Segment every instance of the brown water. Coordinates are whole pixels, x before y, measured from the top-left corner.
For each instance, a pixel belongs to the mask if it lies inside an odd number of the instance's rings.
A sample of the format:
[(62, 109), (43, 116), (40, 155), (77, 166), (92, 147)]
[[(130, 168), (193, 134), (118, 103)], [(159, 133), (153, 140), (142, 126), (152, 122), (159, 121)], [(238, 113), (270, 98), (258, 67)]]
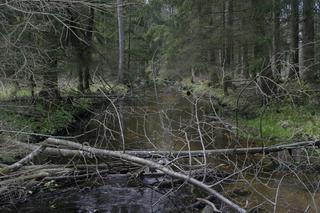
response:
[[(219, 119), (215, 118), (215, 104), (208, 99), (198, 99), (198, 97), (191, 97), (178, 93), (170, 93), (162, 92), (157, 98), (147, 94), (138, 99), (127, 99), (116, 103), (124, 132), (126, 149), (137, 150), (153, 149), (158, 150), (201, 150), (204, 146), (206, 149), (213, 148), (222, 148), (240, 146), (253, 146), (252, 142), (231, 140), (230, 131), (234, 131), (230, 126), (221, 124)], [(252, 164), (252, 168), (232, 178), (238, 178), (238, 183), (228, 182), (223, 185), (223, 192), (247, 209), (255, 209), (255, 212), (320, 212), (320, 196), (319, 192), (320, 178), (319, 171), (303, 172), (297, 169), (293, 159), (285, 154), (281, 154), (286, 156), (290, 165), (290, 170), (284, 166), (270, 166), (271, 159), (260, 155), (248, 158), (231, 156), (206, 160), (210, 167), (231, 172), (240, 170)], [(138, 187), (131, 187), (126, 185), (126, 181), (118, 182), (114, 180), (110, 184), (85, 191), (72, 191), (49, 193), (48, 198), (41, 201), (36, 197), (17, 208), (15, 212), (148, 212), (174, 212), (178, 205), (180, 208), (192, 193), (188, 191), (178, 191), (178, 196), (164, 196), (165, 192), (156, 192), (148, 188)], [(119, 120), (112, 104), (101, 108), (89, 123), (79, 132), (84, 135), (78, 138), (78, 142), (86, 142), (97, 147), (122, 150), (123, 145), (119, 139)], [(283, 156), (272, 155), (278, 162)], [(199, 159), (203, 164), (205, 159)], [(307, 163), (308, 159), (300, 163)]]

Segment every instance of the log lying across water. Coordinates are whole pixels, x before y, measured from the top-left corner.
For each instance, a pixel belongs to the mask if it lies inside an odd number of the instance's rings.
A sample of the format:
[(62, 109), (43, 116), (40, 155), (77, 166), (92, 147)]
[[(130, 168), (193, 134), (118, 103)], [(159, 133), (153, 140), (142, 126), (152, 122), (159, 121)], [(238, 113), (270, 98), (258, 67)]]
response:
[(183, 180), (187, 182), (204, 190), (213, 195), (222, 202), (236, 211), (242, 213), (246, 212), (246, 210), (242, 208), (227, 198), (222, 195), (221, 194), (204, 183), (185, 174), (177, 172), (158, 163), (156, 163), (150, 160), (145, 159), (124, 153), (115, 151), (105, 150), (94, 148), (95, 147), (84, 146), (81, 144), (69, 141), (65, 141), (57, 139), (50, 138), (45, 141), (44, 145), (62, 145), (76, 149), (82, 150), (90, 153), (94, 155), (98, 155), (102, 156), (119, 158), (120, 159), (125, 160), (131, 163), (135, 163), (147, 166), (151, 168), (157, 169), (170, 176), (176, 178)]
[[(8, 167), (10, 171), (14, 171), (20, 168), (25, 164), (31, 161), (35, 157), (41, 153), (58, 156), (69, 157), (79, 156), (84, 157), (90, 157), (94, 156), (103, 158), (106, 157), (110, 157), (120, 159), (133, 164), (144, 165), (151, 168), (157, 169), (170, 176), (187, 182), (204, 190), (238, 212), (245, 212), (245, 210), (204, 183), (192, 177), (188, 174), (174, 171), (167, 167), (144, 158), (169, 157), (186, 157), (191, 156), (196, 157), (200, 157), (204, 155), (208, 156), (231, 155), (240, 155), (277, 152), (287, 150), (320, 146), (320, 141), (306, 141), (279, 145), (268, 147), (237, 148), (231, 149), (226, 149), (202, 150), (187, 152), (189, 151), (127, 151), (124, 153), (121, 151), (114, 151), (99, 149), (70, 141), (52, 138), (49, 138), (39, 145), (23, 143), (6, 137), (5, 142), (9, 145), (14, 145), (19, 146), (27, 150), (31, 151), (31, 153), (21, 160), (14, 164)], [(47, 171), (46, 173), (42, 172), (40, 174), (42, 178), (55, 179), (63, 179), (72, 177), (68, 172), (63, 175), (50, 175)], [(1, 183), (5, 183), (10, 180), (6, 180)], [(78, 177), (82, 177), (80, 173)], [(84, 177), (88, 177), (85, 173)]]
[[(320, 147), (320, 140), (313, 141), (308, 141), (298, 142), (287, 144), (278, 145), (267, 147), (256, 147), (242, 148), (220, 149), (204, 150), (184, 151), (126, 151), (126, 154), (134, 155), (135, 156), (144, 158), (169, 157), (186, 157), (190, 156), (195, 157), (200, 157), (206, 155), (206, 157), (212, 156), (227, 155), (237, 155), (258, 154), (260, 153), (265, 154), (287, 150), (297, 149), (311, 147)], [(48, 142), (53, 141), (57, 142), (56, 144), (57, 148), (48, 147), (42, 152), (46, 154), (67, 157), (82, 156), (86, 156), (90, 157), (92, 154), (80, 149), (73, 150), (62, 148), (60, 148), (72, 141), (50, 138), (46, 140)], [(7, 139), (9, 143), (14, 144), (28, 150), (35, 150), (40, 146), (33, 144), (28, 144), (17, 141), (11, 139)], [(122, 151), (113, 151), (116, 153), (122, 153)], [(94, 154), (99, 157), (99, 152)]]

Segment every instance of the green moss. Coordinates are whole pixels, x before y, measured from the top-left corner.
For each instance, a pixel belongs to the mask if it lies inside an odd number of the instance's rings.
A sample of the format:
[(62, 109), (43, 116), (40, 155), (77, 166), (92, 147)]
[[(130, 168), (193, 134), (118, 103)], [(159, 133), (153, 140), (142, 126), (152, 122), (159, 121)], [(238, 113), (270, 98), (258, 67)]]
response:
[(0, 168), (0, 176), (3, 175), (5, 175), (9, 173), (10, 171), (10, 169), (8, 168)]
[[(231, 92), (229, 96), (225, 96), (222, 88), (210, 88), (207, 93), (218, 99), (223, 104), (233, 109), (239, 108), (241, 114), (251, 113), (252, 117), (257, 114), (256, 118), (248, 119), (240, 118), (239, 123), (241, 129), (247, 130), (250, 136), (261, 136), (270, 139), (279, 139), (283, 140), (297, 138), (301, 139), (304, 138), (320, 138), (320, 110), (317, 104), (305, 102), (300, 106), (294, 106), (291, 99), (281, 101), (281, 103), (271, 105), (265, 109), (261, 108), (261, 99), (256, 95), (254, 90), (247, 90), (244, 92), (239, 100), (239, 107), (237, 104), (238, 95), (239, 91)], [(230, 116), (228, 119), (235, 123), (234, 116)]]
[(251, 127), (259, 131), (261, 121), (262, 133), (262, 137), (272, 137), (289, 138), (301, 137), (305, 138), (307, 137), (311, 137), (315, 138), (320, 137), (320, 115), (319, 110), (315, 107), (309, 105), (296, 107), (288, 105), (286, 106), (274, 106), (267, 108), (263, 115), (254, 119), (248, 120), (242, 120), (245, 126)]

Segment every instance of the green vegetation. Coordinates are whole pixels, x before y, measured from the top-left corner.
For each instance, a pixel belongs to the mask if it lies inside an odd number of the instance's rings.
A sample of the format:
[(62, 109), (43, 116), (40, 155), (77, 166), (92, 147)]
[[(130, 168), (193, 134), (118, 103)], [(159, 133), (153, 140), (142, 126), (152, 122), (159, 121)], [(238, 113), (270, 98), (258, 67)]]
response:
[(27, 107), (22, 109), (13, 107), (10, 109), (5, 110), (1, 110), (0, 115), (0, 119), (7, 127), (25, 132), (33, 132), (41, 134), (45, 134), (49, 135), (54, 133), (66, 127), (70, 124), (76, 121), (75, 115), (83, 111), (89, 105), (85, 99), (80, 99), (79, 103), (75, 105), (62, 103), (61, 105), (56, 105), (44, 103), (39, 103)]
[[(261, 99), (249, 89), (243, 92), (242, 96), (239, 99), (239, 106), (237, 106), (238, 97), (240, 89), (233, 92), (226, 97), (222, 88), (209, 88), (206, 83), (192, 84), (187, 80), (184, 80), (181, 86), (187, 90), (191, 90), (196, 95), (201, 95), (206, 94), (211, 95), (219, 100), (220, 104), (233, 110), (232, 114), (226, 118), (235, 124), (235, 110), (239, 107), (239, 113), (240, 127), (252, 136), (266, 138), (271, 140), (280, 139), (283, 141), (289, 141), (308, 138), (320, 138), (320, 110), (317, 104), (310, 101), (308, 102), (303, 98), (295, 98), (302, 101), (306, 101), (305, 103), (300, 103), (300, 105), (293, 104), (291, 99), (285, 99), (280, 102), (265, 106), (261, 106)], [(244, 118), (243, 114), (253, 114), (248, 118)], [(291, 83), (291, 89), (295, 87)], [(308, 100), (312, 100), (312, 94)], [(295, 88), (300, 87), (296, 85)]]
[[(22, 97), (31, 97), (31, 92), (29, 88), (20, 88), (14, 92), (15, 90), (13, 86), (11, 85), (6, 85), (2, 87), (0, 87), (0, 100), (6, 100), (12, 98), (13, 96), (17, 98)], [(13, 94), (14, 93), (16, 94)]]
[(295, 138), (320, 138), (320, 112), (317, 107), (308, 105), (304, 106), (293, 106), (288, 103), (281, 106), (275, 106), (267, 107), (265, 111), (262, 109), (258, 112), (262, 115), (254, 119), (248, 120), (242, 120), (243, 123), (249, 127), (255, 128), (257, 131), (254, 132), (254, 134), (258, 134), (261, 123), (262, 137), (277, 137), (289, 140)]

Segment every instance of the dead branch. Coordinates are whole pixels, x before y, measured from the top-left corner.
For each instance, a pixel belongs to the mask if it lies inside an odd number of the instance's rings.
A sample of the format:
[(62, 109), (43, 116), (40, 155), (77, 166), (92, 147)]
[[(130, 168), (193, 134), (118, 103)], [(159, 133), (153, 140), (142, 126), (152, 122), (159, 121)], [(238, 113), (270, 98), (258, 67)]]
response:
[(44, 146), (40, 146), (28, 155), (19, 161), (7, 167), (9, 169), (12, 171), (14, 171), (20, 168), (25, 164), (31, 161), (42, 152), (47, 148)]
[(46, 147), (41, 145), (35, 149), (29, 154), (25, 157), (17, 162), (9, 166), (2, 169), (1, 174), (5, 174), (10, 172), (15, 171), (19, 169), (24, 165), (31, 161), (37, 156), (41, 153), (46, 149)]
[(131, 162), (140, 164), (145, 165), (151, 168), (157, 169), (175, 178), (181, 179), (206, 191), (213, 195), (222, 202), (238, 212), (247, 212), (245, 210), (216, 191), (204, 183), (197, 180), (187, 175), (180, 173), (174, 171), (166, 167), (152, 161), (141, 158), (120, 152), (104, 150), (82, 145), (77, 143), (55, 139), (50, 138), (45, 141), (45, 144), (50, 145), (50, 144), (55, 145), (62, 145), (76, 149), (79, 149), (93, 154), (97, 154), (103, 156), (114, 157), (122, 159)]
[[(127, 154), (132, 155), (139, 157), (145, 158), (169, 156), (176, 157), (202, 157), (205, 153), (208, 158), (208, 156), (231, 155), (238, 155), (257, 154), (262, 153), (266, 154), (274, 152), (279, 152), (285, 150), (299, 149), (304, 148), (311, 147), (320, 146), (320, 140), (314, 141), (306, 141), (267, 147), (238, 148), (228, 149), (217, 149), (209, 150), (177, 151), (126, 151)], [(57, 143), (58, 148), (47, 147), (43, 152), (43, 153), (51, 155), (56, 155), (66, 157), (84, 156), (91, 157), (93, 156), (89, 153), (82, 150), (71, 150), (69, 149), (59, 148), (71, 141), (50, 138), (45, 141), (49, 141), (53, 140), (62, 143)], [(8, 140), (16, 145), (20, 146), (26, 149), (31, 150), (37, 149), (40, 146), (33, 144), (28, 144), (11, 139), (6, 139)], [(123, 151), (114, 151), (112, 152), (119, 153)], [(96, 156), (100, 157), (98, 152)]]

